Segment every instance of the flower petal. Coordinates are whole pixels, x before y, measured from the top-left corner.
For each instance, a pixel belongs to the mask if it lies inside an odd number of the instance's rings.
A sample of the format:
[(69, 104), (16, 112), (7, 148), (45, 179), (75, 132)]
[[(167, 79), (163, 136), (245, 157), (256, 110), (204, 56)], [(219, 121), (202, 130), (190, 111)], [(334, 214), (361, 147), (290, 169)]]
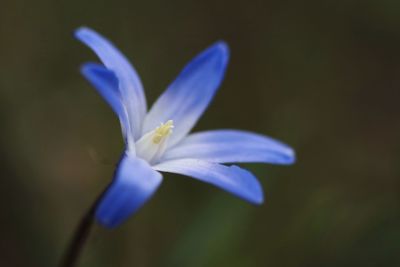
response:
[(76, 30), (75, 35), (77, 38), (91, 48), (97, 55), (108, 69), (112, 70), (115, 74), (120, 82), (119, 85), (119, 89), (121, 93), (122, 99), (126, 106), (132, 131), (135, 139), (139, 138), (141, 132), (142, 122), (147, 109), (145, 97), (140, 79), (134, 68), (118, 49), (109, 41), (96, 32), (88, 28), (83, 27)]
[(200, 54), (186, 66), (176, 79), (158, 99), (152, 107), (145, 119), (143, 130), (143, 134), (154, 129), (161, 123), (170, 120), (174, 120), (174, 133), (170, 136), (169, 145), (172, 146), (181, 140), (190, 131), (209, 104), (223, 79), (229, 57), (228, 46), (223, 42), (218, 42)]
[(215, 130), (192, 134), (188, 136), (180, 143), (166, 152), (161, 160), (169, 160), (183, 158), (192, 158), (201, 159), (213, 162), (221, 163), (236, 162), (258, 162), (278, 164), (292, 164), (295, 160), (295, 155), (293, 150), (288, 146), (272, 138), (249, 132), (236, 130)]
[(152, 167), (156, 170), (180, 174), (189, 176), (204, 182), (206, 182), (218, 187), (231, 193), (245, 200), (255, 204), (261, 204), (263, 201), (263, 192), (259, 181), (249, 172), (236, 166), (226, 166), (201, 160), (191, 159), (178, 159), (180, 160), (165, 161)]
[(95, 216), (99, 223), (108, 228), (114, 228), (124, 222), (127, 218), (133, 214), (145, 203), (149, 200), (160, 184), (162, 180), (162, 177), (160, 173), (152, 169), (148, 163), (143, 160), (133, 156), (125, 154), (119, 163), (115, 175), (114, 179), (110, 186), (101, 200), (97, 208)]
[(118, 80), (114, 73), (103, 66), (99, 64), (93, 63), (87, 63), (82, 66), (81, 71), (82, 75), (96, 88), (98, 92), (103, 98), (111, 107), (115, 113), (116, 113), (120, 120), (123, 133), (125, 140), (127, 137), (127, 131), (130, 126), (128, 122), (126, 111), (121, 99), (120, 93), (118, 90)]

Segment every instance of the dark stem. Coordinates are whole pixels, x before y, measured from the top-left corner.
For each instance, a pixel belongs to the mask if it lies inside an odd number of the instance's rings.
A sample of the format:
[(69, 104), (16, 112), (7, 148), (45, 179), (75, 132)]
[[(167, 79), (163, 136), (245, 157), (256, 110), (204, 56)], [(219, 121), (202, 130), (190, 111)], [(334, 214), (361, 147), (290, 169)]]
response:
[(94, 203), (89, 210), (81, 220), (76, 229), (64, 255), (60, 264), (60, 267), (74, 267), (77, 263), (80, 255), (88, 239), (91, 230), (94, 223), (94, 216), (96, 208), (100, 200), (104, 193), (104, 191)]

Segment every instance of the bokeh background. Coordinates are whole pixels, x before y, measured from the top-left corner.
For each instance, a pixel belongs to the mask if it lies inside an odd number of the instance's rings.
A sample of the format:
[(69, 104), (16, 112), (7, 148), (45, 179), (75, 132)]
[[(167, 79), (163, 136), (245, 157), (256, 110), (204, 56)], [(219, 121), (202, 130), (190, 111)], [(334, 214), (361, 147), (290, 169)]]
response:
[(123, 146), (119, 124), (111, 110), (79, 74), (79, 67), (83, 62), (97, 60), (92, 53), (72, 37), (73, 30), (82, 25), (90, 26), (112, 39), (133, 62), (142, 78), (149, 103), (153, 102), (192, 57), (216, 40), (225, 39), (231, 47), (231, 59), (225, 82), (196, 129), (237, 128), (259, 132), (282, 140), (295, 148), (298, 160), (294, 166), (244, 165), (260, 178), (266, 192), (266, 204), (255, 207), (210, 186), (182, 176), (167, 175), (164, 183), (154, 198), (134, 217), (118, 229), (111, 231), (96, 227), (80, 262), (80, 266), (190, 267), (365, 266), (400, 266), (400, 105), (400, 2), (392, 0), (371, 1), (338, 0), (181, 1), (150, 0), (146, 1), (110, 0), (87, 1), (15, 0), (0, 0), (0, 153), (1, 157), (0, 216), (0, 266), (56, 266), (79, 219), (110, 180)]

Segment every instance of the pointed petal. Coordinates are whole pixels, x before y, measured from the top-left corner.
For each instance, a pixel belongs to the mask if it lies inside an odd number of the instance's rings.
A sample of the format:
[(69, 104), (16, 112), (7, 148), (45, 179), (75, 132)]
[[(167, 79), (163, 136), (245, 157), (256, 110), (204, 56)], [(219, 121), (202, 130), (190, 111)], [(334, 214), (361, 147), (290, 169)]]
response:
[(228, 61), (229, 54), (227, 45), (223, 42), (218, 42), (200, 54), (186, 66), (176, 79), (159, 98), (152, 107), (145, 119), (143, 133), (149, 132), (155, 128), (161, 123), (169, 120), (173, 120), (175, 125), (174, 132), (169, 141), (169, 145), (172, 146), (181, 140), (190, 131), (209, 104), (223, 79)]
[(136, 157), (125, 154), (119, 163), (115, 175), (114, 179), (110, 186), (101, 200), (97, 208), (95, 216), (99, 223), (108, 228), (115, 228), (125, 221), (128, 217), (135, 213), (139, 208), (149, 200), (160, 184), (162, 180), (162, 177), (160, 173), (152, 169), (148, 163)]
[(292, 164), (295, 160), (295, 153), (290, 147), (280, 142), (269, 137), (249, 132), (236, 130), (215, 130), (192, 134), (186, 137), (181, 143), (167, 151), (164, 155), (162, 160), (169, 160), (183, 158), (193, 158), (206, 160), (212, 162), (222, 163), (243, 162), (257, 162), (279, 164)]
[(124, 136), (126, 137), (126, 129), (129, 129), (129, 125), (128, 122), (125, 108), (122, 103), (120, 94), (118, 90), (118, 80), (114, 73), (103, 66), (95, 63), (87, 63), (82, 66), (81, 71), (82, 75), (91, 83), (102, 97), (108, 103), (119, 118), (122, 126)]
[(191, 159), (181, 159), (177, 160), (174, 160), (163, 162), (152, 167), (156, 170), (180, 174), (189, 176), (204, 182), (209, 183), (233, 194), (245, 200), (255, 204), (261, 204), (263, 201), (263, 192), (260, 184), (256, 178), (249, 172), (236, 166), (226, 166), (201, 160)]
[(83, 27), (76, 30), (75, 35), (78, 39), (91, 48), (97, 55), (108, 69), (112, 70), (115, 74), (120, 82), (119, 85), (119, 89), (123, 100), (127, 108), (130, 123), (133, 131), (133, 134), (137, 139), (140, 135), (142, 122), (147, 109), (145, 97), (140, 79), (134, 68), (118, 49), (109, 41), (96, 32), (88, 28)]

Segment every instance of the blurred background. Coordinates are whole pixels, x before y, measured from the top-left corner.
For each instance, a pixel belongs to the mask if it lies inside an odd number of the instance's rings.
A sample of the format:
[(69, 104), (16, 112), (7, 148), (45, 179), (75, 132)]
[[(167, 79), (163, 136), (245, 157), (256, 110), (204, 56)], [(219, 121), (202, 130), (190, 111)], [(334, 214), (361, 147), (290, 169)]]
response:
[(56, 266), (75, 226), (97, 196), (109, 182), (123, 147), (119, 124), (111, 110), (79, 73), (80, 63), (97, 60), (94, 54), (73, 38), (73, 30), (82, 24), (92, 27), (111, 39), (133, 63), (141, 76), (149, 102), (153, 102), (192, 57), (216, 40), (223, 39), (231, 46), (231, 59), (226, 78), (215, 99), (195, 129), (236, 128), (254, 131), (280, 139), (296, 149), (298, 160), (294, 166), (276, 166), (260, 164), (243, 165), (258, 176), (265, 189), (266, 203), (257, 208), (213, 187), (182, 176), (167, 175), (163, 185), (153, 199), (134, 217), (118, 229), (111, 231), (96, 227), (80, 262), (80, 266), (190, 267), (339, 266), (400, 266), (400, 105), (400, 2), (391, 0), (373, 1), (295, 0), (224, 1), (100, 0), (96, 1), (0, 0), (0, 153), (1, 157), (0, 216), (0, 266)]

